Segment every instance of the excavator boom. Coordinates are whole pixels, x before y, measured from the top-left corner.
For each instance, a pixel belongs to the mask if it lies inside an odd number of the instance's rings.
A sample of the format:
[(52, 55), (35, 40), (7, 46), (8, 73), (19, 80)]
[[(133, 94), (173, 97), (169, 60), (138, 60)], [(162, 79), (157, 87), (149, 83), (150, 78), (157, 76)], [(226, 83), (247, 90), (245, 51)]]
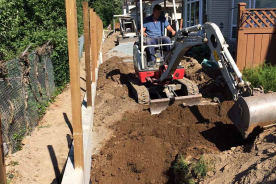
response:
[[(243, 80), (242, 75), (228, 49), (228, 46), (218, 26), (213, 23), (206, 23), (202, 26), (198, 25), (182, 29), (177, 32), (174, 43), (170, 51), (165, 55), (165, 62), (168, 66), (166, 71), (160, 77), (159, 81), (162, 81), (172, 79), (174, 73), (182, 59), (183, 55), (192, 47), (196, 45), (207, 44), (212, 52), (213, 57), (217, 63), (222, 74), (232, 94), (233, 98), (236, 102), (229, 112), (228, 114), (230, 119), (231, 119), (243, 136), (245, 138), (253, 131), (255, 127), (262, 127), (276, 122), (276, 93), (265, 94), (258, 96), (253, 96), (253, 91), (249, 82)], [(201, 31), (203, 27), (205, 31), (204, 36), (190, 35), (190, 33)], [(162, 109), (159, 105), (158, 107)]]

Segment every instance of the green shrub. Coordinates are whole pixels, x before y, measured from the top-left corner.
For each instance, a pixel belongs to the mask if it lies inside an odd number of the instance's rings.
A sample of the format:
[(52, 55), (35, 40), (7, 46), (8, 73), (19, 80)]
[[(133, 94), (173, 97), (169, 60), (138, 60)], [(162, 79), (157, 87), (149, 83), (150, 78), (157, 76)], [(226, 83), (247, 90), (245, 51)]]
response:
[(173, 162), (172, 166), (173, 172), (175, 176), (175, 183), (178, 184), (193, 184), (195, 183), (195, 179), (201, 179), (205, 177), (206, 176), (209, 169), (209, 165), (206, 161), (203, 156), (198, 160), (196, 162), (188, 164), (182, 155), (177, 155), (177, 157), (175, 161)]
[[(0, 0), (0, 41), (1, 45), (0, 50), (0, 60), (8, 61), (16, 57), (26, 49), (30, 44), (31, 46), (28, 51), (31, 52), (51, 39), (50, 45), (51, 43), (53, 46), (53, 52), (52, 59), (54, 70), (56, 86), (62, 86), (69, 82), (69, 71), (68, 56), (67, 39), (66, 16), (65, 0)], [(83, 32), (82, 0), (76, 0), (78, 15), (78, 25), (79, 37)]]
[(199, 178), (203, 178), (207, 175), (208, 169), (208, 165), (205, 160), (203, 156), (201, 156), (199, 160), (194, 164), (193, 169), (193, 173), (194, 177)]
[(264, 64), (257, 67), (243, 70), (243, 74), (244, 80), (251, 82), (252, 86), (255, 87), (261, 86), (264, 88), (265, 92), (272, 91), (276, 92), (276, 66), (272, 66), (271, 64)]
[(94, 10), (99, 16), (103, 22), (103, 26), (106, 27), (110, 24), (113, 24), (113, 15), (122, 14), (122, 8), (121, 10), (122, 5), (122, 1), (120, 0), (90, 0), (91, 4), (91, 6)]

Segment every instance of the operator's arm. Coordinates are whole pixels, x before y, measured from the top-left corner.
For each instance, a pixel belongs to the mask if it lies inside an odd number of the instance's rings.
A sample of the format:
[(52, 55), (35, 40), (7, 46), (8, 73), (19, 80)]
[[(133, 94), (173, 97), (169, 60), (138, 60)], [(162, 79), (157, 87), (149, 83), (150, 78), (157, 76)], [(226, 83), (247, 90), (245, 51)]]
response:
[(146, 30), (145, 26), (143, 29), (143, 36), (146, 37), (147, 37), (147, 33), (145, 32)]
[(173, 36), (174, 36), (176, 32), (174, 30), (171, 26), (172, 25), (169, 25), (165, 28), (167, 28), (167, 30), (171, 32)]

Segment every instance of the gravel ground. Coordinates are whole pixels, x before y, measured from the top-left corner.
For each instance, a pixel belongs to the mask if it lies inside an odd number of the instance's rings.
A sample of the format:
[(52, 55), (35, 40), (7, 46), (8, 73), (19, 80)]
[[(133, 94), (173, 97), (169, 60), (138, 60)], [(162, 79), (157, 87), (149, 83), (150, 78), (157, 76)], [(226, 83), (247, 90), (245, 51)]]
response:
[(131, 43), (122, 43), (118, 45), (108, 52), (108, 58), (110, 58), (114, 56), (127, 58), (123, 60), (126, 62), (132, 62), (133, 50), (133, 42), (129, 42)]

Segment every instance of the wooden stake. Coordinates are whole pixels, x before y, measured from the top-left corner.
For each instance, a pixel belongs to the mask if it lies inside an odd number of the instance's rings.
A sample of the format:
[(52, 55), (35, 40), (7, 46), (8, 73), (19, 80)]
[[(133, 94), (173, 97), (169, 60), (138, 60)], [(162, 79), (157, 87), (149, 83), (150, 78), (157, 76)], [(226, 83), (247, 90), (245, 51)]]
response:
[(91, 56), (92, 70), (91, 68), (92, 72), (92, 82), (95, 82), (96, 77), (95, 70), (96, 66), (95, 64), (97, 60), (97, 43), (96, 36), (97, 38), (96, 31), (96, 15), (94, 11), (93, 13), (93, 9), (90, 9), (90, 31), (91, 47)]
[(5, 184), (7, 183), (6, 178), (6, 171), (4, 152), (3, 144), (2, 135), (2, 131), (1, 126), (2, 128), (1, 117), (1, 113), (0, 115), (0, 184)]
[(99, 18), (97, 14), (95, 12), (96, 18), (96, 33), (97, 37), (96, 35), (97, 50), (97, 57), (95, 65), (97, 69), (99, 57)]
[(88, 5), (88, 1), (83, 1), (83, 17), (84, 27), (85, 51), (85, 59), (86, 77), (86, 83), (87, 101), (87, 106), (90, 107), (92, 106), (92, 100), (91, 83), (91, 76), (90, 59), (90, 46), (89, 29), (89, 14)]
[(78, 44), (78, 38), (77, 23), (76, 0), (66, 0), (66, 8), (67, 26), (68, 48), (69, 57), (70, 79), (71, 95), (72, 117), (73, 128), (74, 150), (74, 157), (75, 169), (78, 168), (84, 169), (84, 165), (83, 144), (82, 119), (81, 112), (81, 103), (80, 80), (80, 69), (79, 65)]

